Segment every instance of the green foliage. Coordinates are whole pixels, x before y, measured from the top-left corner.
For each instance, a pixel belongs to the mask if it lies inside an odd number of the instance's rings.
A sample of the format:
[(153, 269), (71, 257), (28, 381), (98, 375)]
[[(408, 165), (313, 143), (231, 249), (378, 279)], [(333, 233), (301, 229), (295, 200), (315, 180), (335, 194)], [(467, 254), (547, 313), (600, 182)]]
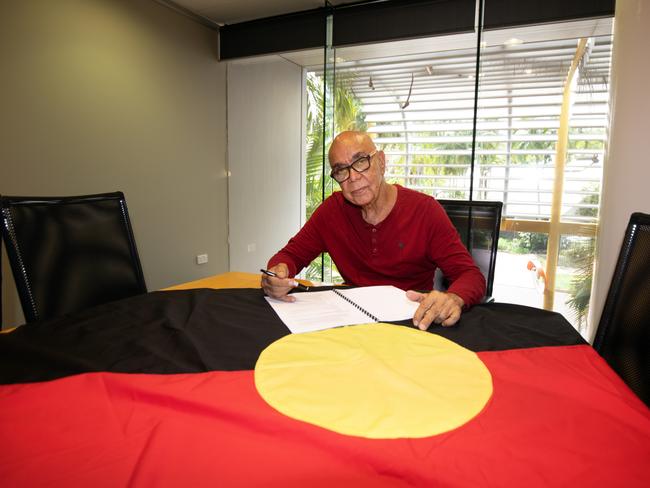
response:
[[(306, 217), (310, 217), (323, 200), (333, 192), (334, 188), (333, 180), (329, 176), (329, 165), (327, 161), (327, 148), (330, 142), (326, 137), (327, 129), (327, 124), (334, 124), (333, 133), (337, 133), (345, 130), (366, 130), (367, 126), (360, 101), (354, 94), (350, 87), (352, 75), (339, 79), (334, 90), (334, 114), (330, 114), (325, 108), (326, 96), (323, 79), (312, 72), (308, 72), (306, 79), (307, 102), (306, 141)], [(333, 264), (329, 255), (325, 254), (309, 265), (306, 271), (306, 278), (314, 281), (341, 281), (340, 277)]]
[[(598, 210), (597, 206), (599, 201), (599, 194), (591, 194), (593, 195), (588, 195), (581, 199), (580, 203), (584, 204), (588, 204), (597, 205), (593, 208), (589, 208), (579, 207), (572, 209), (569, 215), (577, 216), (592, 217), (596, 218), (598, 215)], [(583, 187), (583, 191), (592, 191), (596, 193), (597, 187), (595, 184), (584, 188)]]
[(588, 313), (592, 283), (594, 259), (594, 240), (591, 239), (585, 243), (573, 247), (569, 252), (576, 270), (570, 284), (569, 289), (570, 298), (567, 303), (574, 313), (580, 330), (586, 324), (586, 320)]
[(499, 237), (498, 248), (499, 251), (508, 252), (518, 254), (546, 254), (548, 241), (548, 235), (543, 233), (521, 232), (501, 232)]
[[(565, 254), (566, 258), (570, 260), (575, 271), (569, 287), (569, 294), (570, 298), (566, 303), (573, 311), (580, 330), (586, 323), (589, 307), (593, 276), (595, 239), (590, 239), (580, 244), (575, 244), (566, 250)], [(584, 208), (580, 207), (573, 210), (570, 214), (580, 216), (597, 217), (598, 213), (598, 208)], [(599, 202), (599, 195), (598, 194), (588, 195), (581, 199), (581, 203), (597, 205)], [(597, 187), (593, 185), (582, 189), (584, 191), (596, 191)]]
[[(333, 192), (333, 183), (329, 175), (329, 165), (326, 158), (327, 148), (330, 142), (325, 136), (327, 122), (331, 123), (332, 116), (325, 109), (325, 95), (323, 79), (309, 71), (306, 78), (307, 107), (306, 134), (306, 215), (308, 219), (323, 200)], [(349, 87), (349, 79), (338, 82), (335, 91), (334, 134), (346, 130), (366, 130), (365, 116), (361, 110), (361, 103)]]
[[(436, 188), (449, 187), (449, 176), (462, 176), (468, 172), (471, 157), (467, 154), (444, 154), (445, 151), (454, 151), (461, 152), (467, 150), (467, 143), (423, 143), (410, 145), (413, 151), (439, 151), (443, 154), (415, 154), (391, 160), (392, 174), (388, 182), (399, 183), (407, 187), (416, 187), (423, 192), (434, 195)], [(469, 198), (465, 190), (451, 188), (444, 192), (437, 192), (436, 196), (440, 198), (453, 198), (458, 199)], [(413, 134), (413, 136), (434, 138), (448, 136), (448, 132), (440, 131), (429, 132)], [(405, 144), (394, 143), (385, 145), (384, 150), (406, 152)]]
[[(554, 152), (556, 147), (557, 130), (548, 128), (532, 129), (521, 129), (513, 131), (513, 136), (532, 137), (528, 140), (511, 142), (511, 150), (542, 151), (547, 151)], [(523, 154), (513, 155), (514, 163), (521, 164), (527, 164), (531, 163), (535, 164), (541, 161), (544, 164), (549, 164), (555, 156), (548, 154)], [(537, 136), (547, 137), (550, 140), (535, 140)]]

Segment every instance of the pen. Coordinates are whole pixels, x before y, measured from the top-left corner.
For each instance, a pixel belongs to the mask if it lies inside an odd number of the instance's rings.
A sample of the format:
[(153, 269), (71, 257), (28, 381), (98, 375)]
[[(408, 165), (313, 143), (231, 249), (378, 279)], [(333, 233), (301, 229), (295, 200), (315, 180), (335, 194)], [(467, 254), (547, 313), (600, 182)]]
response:
[[(297, 281), (294, 280), (295, 286), (297, 288), (304, 291), (308, 291), (309, 287), (302, 284)], [(268, 276), (275, 277), (277, 277), (277, 274), (271, 271), (264, 269), (260, 269), (260, 271), (264, 274)]]

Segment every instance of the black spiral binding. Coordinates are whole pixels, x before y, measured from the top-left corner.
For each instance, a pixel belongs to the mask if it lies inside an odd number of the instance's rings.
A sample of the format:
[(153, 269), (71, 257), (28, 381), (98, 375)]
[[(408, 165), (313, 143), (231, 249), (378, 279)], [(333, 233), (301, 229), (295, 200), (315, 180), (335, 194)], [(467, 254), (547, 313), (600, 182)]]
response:
[(369, 317), (375, 322), (379, 322), (379, 319), (375, 316), (344, 295), (334, 288), (332, 291), (339, 296), (348, 302), (361, 311)]

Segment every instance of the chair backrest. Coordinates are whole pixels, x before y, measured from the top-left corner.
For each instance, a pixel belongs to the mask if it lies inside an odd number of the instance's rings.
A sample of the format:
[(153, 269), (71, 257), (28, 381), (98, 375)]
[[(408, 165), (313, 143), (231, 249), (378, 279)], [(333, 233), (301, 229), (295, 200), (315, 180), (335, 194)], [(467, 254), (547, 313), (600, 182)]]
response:
[(6, 196), (0, 197), (2, 216), (2, 231), (9, 260), (26, 320), (30, 322), (59, 316), (103, 303), (147, 292), (124, 197), (122, 192), (73, 197), (26, 197)]
[[(493, 201), (470, 201), (437, 199), (442, 206), (459, 233), (462, 241), (468, 249), (474, 260), (486, 279), (486, 297), (491, 297), (492, 293), (502, 210), (503, 202)], [(441, 273), (436, 273), (435, 289), (446, 289), (444, 278)]]
[(594, 342), (594, 348), (645, 403), (650, 406), (650, 214), (633, 213), (628, 224), (624, 239)]

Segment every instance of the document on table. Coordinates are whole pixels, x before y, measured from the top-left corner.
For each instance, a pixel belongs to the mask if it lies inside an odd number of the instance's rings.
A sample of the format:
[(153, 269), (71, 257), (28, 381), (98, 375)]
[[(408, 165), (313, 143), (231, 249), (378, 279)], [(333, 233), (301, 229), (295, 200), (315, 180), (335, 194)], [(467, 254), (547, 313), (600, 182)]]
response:
[(265, 298), (280, 318), (293, 333), (308, 332), (346, 325), (383, 321), (392, 321), (403, 320), (412, 318), (418, 306), (417, 302), (410, 301), (406, 296), (406, 292), (393, 286), (371, 286), (347, 289), (335, 289), (327, 291), (295, 293), (291, 296), (296, 298), (295, 302), (286, 302), (268, 297)]

